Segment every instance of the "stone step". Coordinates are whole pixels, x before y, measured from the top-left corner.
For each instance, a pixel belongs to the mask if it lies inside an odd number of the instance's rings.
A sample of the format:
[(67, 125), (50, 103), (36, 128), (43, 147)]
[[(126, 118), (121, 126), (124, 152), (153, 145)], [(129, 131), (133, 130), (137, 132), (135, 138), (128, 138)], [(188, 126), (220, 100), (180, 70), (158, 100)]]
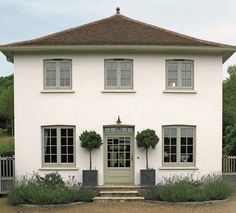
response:
[(115, 191), (111, 190), (113, 191), (100, 191), (100, 196), (103, 197), (136, 197), (138, 193), (138, 191), (137, 190), (129, 191), (124, 190), (122, 191)]
[(138, 191), (142, 188), (140, 186), (128, 185), (102, 185), (104, 186), (99, 186), (96, 188), (100, 191), (135, 191), (133, 190)]
[(104, 203), (109, 202), (119, 202), (134, 201), (144, 201), (144, 197), (94, 197), (93, 200), (93, 202), (100, 202)]

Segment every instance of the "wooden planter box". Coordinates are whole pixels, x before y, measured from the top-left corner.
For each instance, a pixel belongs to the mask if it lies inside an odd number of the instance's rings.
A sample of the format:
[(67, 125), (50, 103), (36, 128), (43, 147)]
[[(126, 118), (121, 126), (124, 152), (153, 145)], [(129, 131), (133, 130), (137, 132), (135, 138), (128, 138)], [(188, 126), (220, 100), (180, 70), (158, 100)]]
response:
[(97, 186), (98, 184), (98, 171), (96, 170), (83, 170), (83, 183), (82, 181), (83, 186)]
[(149, 169), (151, 170), (140, 170), (141, 174), (140, 175), (140, 185), (143, 186), (155, 186), (156, 184), (155, 170), (153, 169)]

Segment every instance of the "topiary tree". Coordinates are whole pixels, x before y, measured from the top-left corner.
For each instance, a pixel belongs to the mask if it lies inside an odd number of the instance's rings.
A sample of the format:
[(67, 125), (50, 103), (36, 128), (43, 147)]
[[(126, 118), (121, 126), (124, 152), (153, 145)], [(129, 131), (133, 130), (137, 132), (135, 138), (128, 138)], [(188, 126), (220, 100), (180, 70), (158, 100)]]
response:
[(82, 147), (88, 150), (89, 151), (90, 159), (90, 171), (92, 168), (92, 162), (91, 153), (93, 149), (99, 149), (102, 144), (102, 140), (101, 136), (94, 131), (87, 131), (87, 130), (85, 131), (81, 134), (79, 138), (80, 138), (81, 142), (81, 147)]
[(138, 147), (141, 147), (145, 149), (146, 151), (146, 169), (149, 169), (148, 162), (148, 150), (151, 146), (154, 150), (156, 145), (159, 141), (159, 137), (156, 134), (154, 130), (148, 129), (142, 131), (139, 133), (138, 131), (136, 138)]

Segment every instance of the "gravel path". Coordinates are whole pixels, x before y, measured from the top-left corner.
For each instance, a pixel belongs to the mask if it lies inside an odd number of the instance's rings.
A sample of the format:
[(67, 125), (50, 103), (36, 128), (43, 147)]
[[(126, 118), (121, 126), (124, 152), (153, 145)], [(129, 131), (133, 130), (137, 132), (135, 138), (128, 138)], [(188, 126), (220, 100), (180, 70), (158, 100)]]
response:
[(64, 213), (62, 212), (69, 213), (202, 213), (236, 213), (236, 194), (232, 195), (227, 201), (211, 204), (191, 205), (169, 204), (165, 204), (142, 202), (104, 203), (87, 203), (81, 204), (74, 206), (63, 207), (57, 208), (52, 207), (50, 208), (40, 208), (14, 207), (8, 204), (7, 198), (0, 198), (0, 212), (3, 213), (37, 213), (45, 212), (56, 213)]

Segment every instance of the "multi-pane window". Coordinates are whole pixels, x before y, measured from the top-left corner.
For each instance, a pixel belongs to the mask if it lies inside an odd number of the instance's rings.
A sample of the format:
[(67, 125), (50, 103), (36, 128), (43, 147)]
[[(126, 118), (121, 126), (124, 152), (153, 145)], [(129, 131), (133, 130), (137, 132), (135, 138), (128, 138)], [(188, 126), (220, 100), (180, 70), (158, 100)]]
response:
[(74, 127), (65, 126), (56, 127), (58, 126), (52, 126), (48, 127), (43, 127), (43, 166), (48, 165), (52, 166), (53, 165), (57, 166), (71, 165), (75, 165), (75, 131)]
[(194, 84), (193, 67), (193, 61), (187, 60), (167, 60), (166, 63), (166, 88), (169, 89), (193, 89)]
[(163, 164), (165, 165), (169, 165), (173, 166), (175, 165), (179, 166), (184, 165), (189, 165), (193, 166), (195, 162), (195, 152), (194, 154), (195, 146), (195, 127), (191, 126), (166, 126), (164, 127), (163, 128)]
[(130, 148), (131, 144), (131, 138), (129, 137), (109, 137), (107, 140), (107, 167), (130, 167), (131, 156), (131, 152)]
[(71, 89), (72, 87), (72, 61), (70, 60), (66, 60), (56, 59), (54, 60), (44, 60), (44, 88), (47, 89)]
[(105, 60), (105, 89), (133, 89), (133, 60), (113, 59), (111, 60)]

